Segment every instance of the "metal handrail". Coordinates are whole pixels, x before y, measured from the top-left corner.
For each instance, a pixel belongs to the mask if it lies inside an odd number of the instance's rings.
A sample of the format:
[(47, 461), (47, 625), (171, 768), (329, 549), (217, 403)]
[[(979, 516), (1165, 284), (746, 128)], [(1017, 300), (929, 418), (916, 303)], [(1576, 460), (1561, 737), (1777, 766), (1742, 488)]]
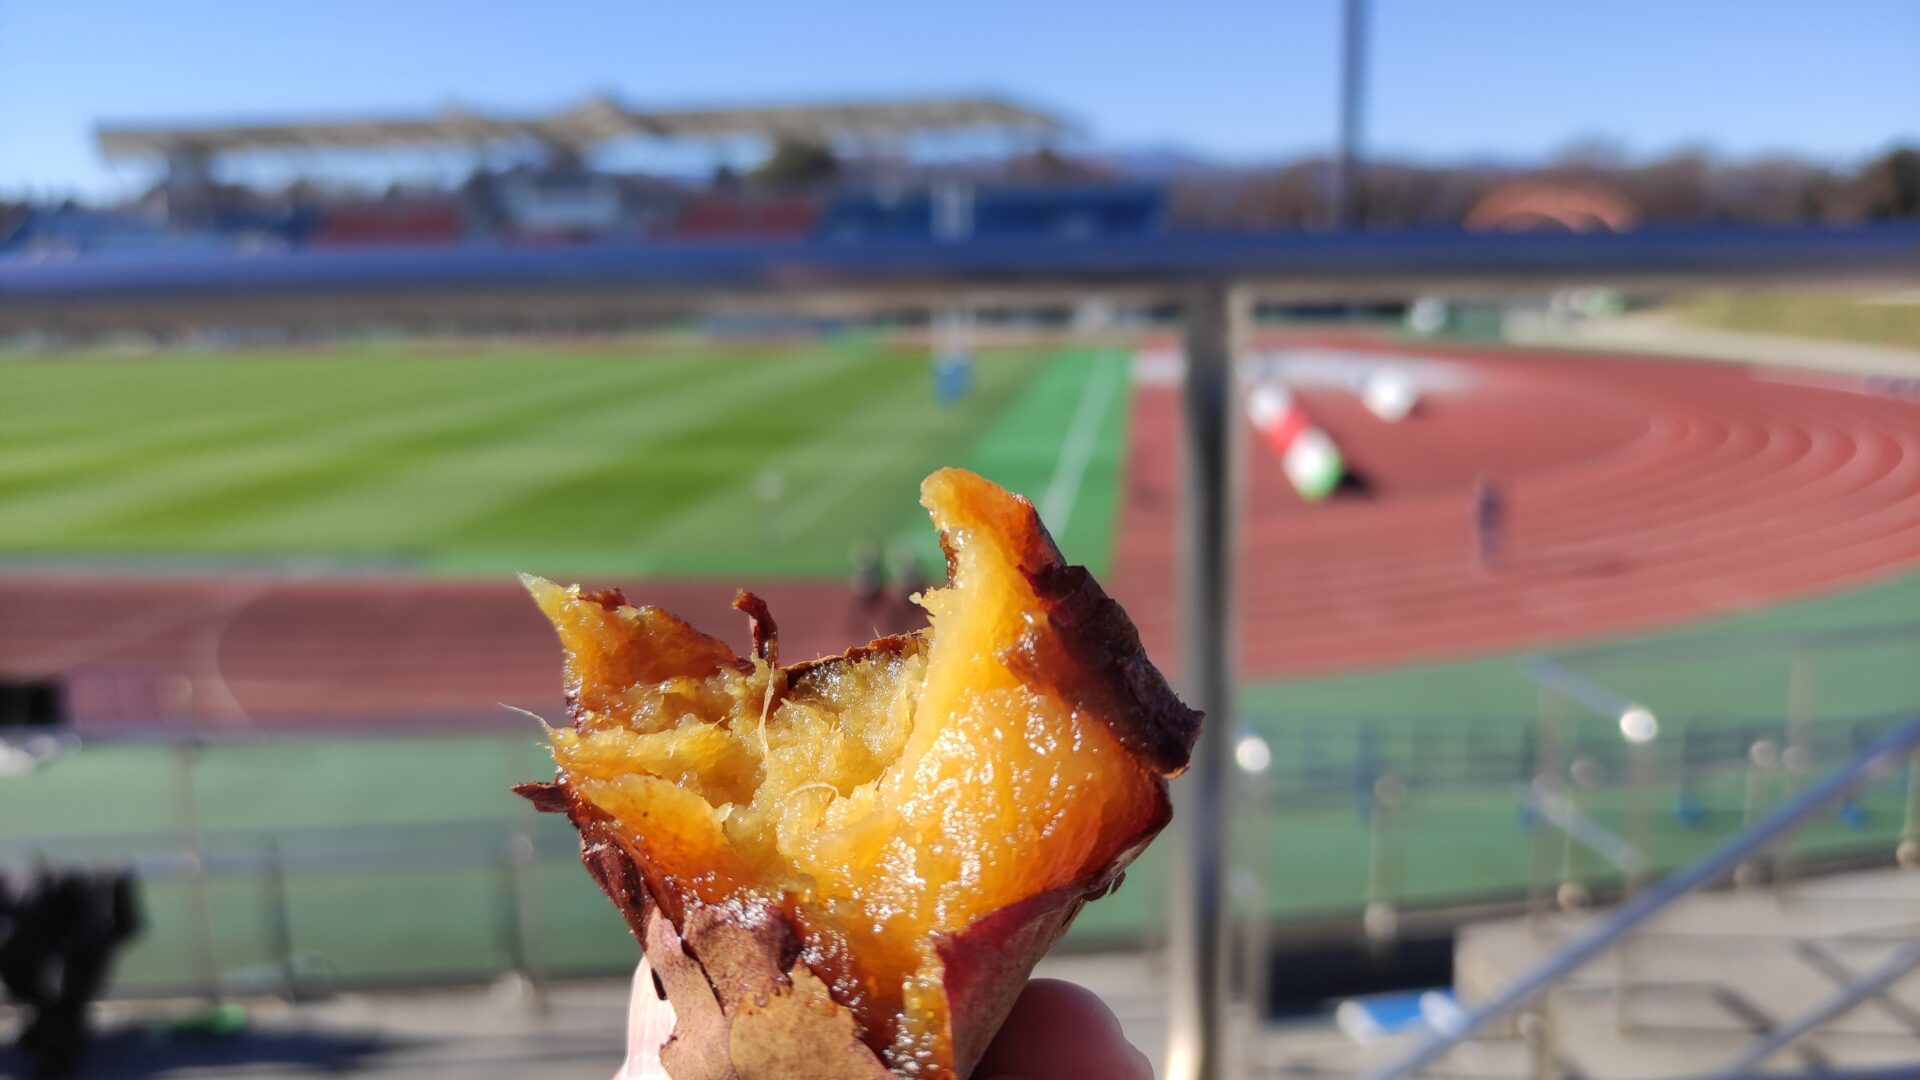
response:
[(1626, 726), (1630, 717), (1644, 716), (1646, 721), (1652, 722), (1652, 715), (1644, 706), (1625, 697), (1557, 660), (1537, 655), (1522, 662), (1522, 670), (1535, 683), (1597, 714), (1620, 722), (1629, 739), (1633, 739)]
[(1714, 1075), (1716, 1080), (1734, 1080), (1750, 1074), (1751, 1070), (1813, 1030), (1835, 1019), (1863, 1003), (1920, 965), (1920, 939), (1909, 943), (1880, 964), (1846, 983), (1829, 999), (1775, 1028)]
[(1835, 772), (1793, 798), (1744, 833), (1692, 865), (1661, 880), (1597, 921), (1587, 932), (1525, 974), (1492, 999), (1471, 1010), (1445, 1032), (1432, 1032), (1402, 1057), (1369, 1074), (1370, 1080), (1400, 1080), (1417, 1074), (1490, 1025), (1515, 1014), (1552, 986), (1561, 982), (1616, 945), (1630, 932), (1686, 895), (1726, 877), (1745, 862), (1834, 805), (1862, 784), (1889, 774), (1920, 746), (1920, 717), (1915, 717), (1863, 749)]
[(1581, 811), (1569, 800), (1548, 786), (1537, 784), (1522, 787), (1520, 794), (1521, 803), (1539, 818), (1568, 836), (1624, 873), (1632, 875), (1644, 869), (1644, 853)]

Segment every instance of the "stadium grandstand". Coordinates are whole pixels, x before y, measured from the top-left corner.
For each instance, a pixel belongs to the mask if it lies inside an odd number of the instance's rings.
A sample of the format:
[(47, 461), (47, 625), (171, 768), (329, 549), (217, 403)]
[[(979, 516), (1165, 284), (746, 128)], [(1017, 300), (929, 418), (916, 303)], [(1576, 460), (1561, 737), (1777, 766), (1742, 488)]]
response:
[[(0, 228), (0, 252), (47, 255), (507, 242), (562, 243), (595, 240), (879, 239), (997, 235), (1083, 236), (1152, 228), (1158, 218), (1160, 189), (1065, 160), (1052, 148), (1071, 126), (1049, 112), (989, 96), (698, 109), (639, 110), (600, 95), (570, 109), (539, 116), (492, 115), (455, 107), (424, 116), (226, 124), (100, 124), (95, 134), (104, 159), (154, 171), (155, 183), (132, 204), (103, 210), (67, 205), (28, 208)], [(381, 189), (321, 180), (329, 163), (367, 154), (413, 152), (471, 159), (464, 181), (455, 184), (394, 182)], [(690, 177), (604, 169), (592, 164), (597, 153), (623, 144), (713, 152), (710, 174)], [(268, 164), (298, 178), (274, 188), (224, 179), (246, 164)], [(972, 157), (941, 162), (920, 151), (937, 140), (965, 144)], [(740, 172), (726, 155), (745, 143), (765, 148), (764, 160)]]

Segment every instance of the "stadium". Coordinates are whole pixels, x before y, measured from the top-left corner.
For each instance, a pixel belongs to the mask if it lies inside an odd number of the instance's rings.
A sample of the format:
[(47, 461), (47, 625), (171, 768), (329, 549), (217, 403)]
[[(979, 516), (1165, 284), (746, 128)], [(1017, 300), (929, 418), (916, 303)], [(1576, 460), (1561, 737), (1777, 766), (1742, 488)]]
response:
[[(1250, 1075), (1346, 1075), (1449, 1052), (1453, 1075), (1697, 1075), (1756, 1044), (1802, 1070), (1911, 1066), (1914, 877), (1892, 868), (1920, 851), (1920, 668), (1920, 367), (1900, 349), (1669, 325), (1651, 341), (1626, 336), (1645, 321), (1556, 314), (1584, 289), (1653, 309), (1706, 290), (1906, 290), (1920, 273), (1916, 227), (1642, 227), (1580, 200), (1607, 228), (1570, 232), (1552, 197), (1495, 190), (1473, 227), (1368, 234), (1209, 232), (1184, 225), (1168, 186), (1077, 174), (1045, 147), (1064, 121), (996, 98), (649, 112), (603, 98), (553, 115), (99, 129), (101, 153), (165, 162), (155, 217), (36, 207), (0, 240), (0, 683), (5, 690), (0, 860), (131, 870), (148, 924), (113, 963), (110, 1016), (246, 1002), (256, 1030), (290, 1039), (317, 1023), (261, 1004), (513, 983), (550, 1002), (622, 994), (635, 957), (619, 918), (580, 870), (575, 833), (510, 799), (509, 786), (552, 771), (536, 720), (564, 715), (557, 643), (514, 574), (617, 587), (747, 649), (747, 627), (727, 603), (744, 586), (778, 612), (789, 654), (815, 657), (922, 621), (906, 595), (937, 580), (941, 555), (914, 499), (923, 475), (960, 464), (1030, 497), (1070, 561), (1087, 565), (1134, 616), (1149, 655), (1219, 723), (1185, 788), (1231, 826), (1159, 846), (1073, 925), (1059, 969), (1102, 990), (1137, 1043), (1180, 1046), (1179, 992), (1150, 989), (1193, 942), (1176, 881), (1209, 872), (1226, 893), (1210, 943), (1235, 955), (1215, 1029)], [(787, 190), (649, 185), (582, 166), (600, 140), (755, 135), (804, 165), (807, 147), (877, 144), (947, 129), (989, 130), (1013, 165), (916, 172), (877, 152)], [(491, 173), (457, 193), (279, 203), (213, 180), (220, 154), (521, 141), (552, 152), (543, 168)], [(1620, 926), (1613, 969), (1505, 1001), (1515, 956), (1566, 957), (1580, 934), (1724, 857), (1740, 888), (1690, 890), (1630, 978)], [(1782, 975), (1770, 997), (1732, 952), (1802, 955), (1819, 945), (1843, 976)], [(573, 1062), (537, 1024), (525, 1059), (603, 1076), (619, 1010)], [(373, 1038), (316, 1054), (344, 1072), (390, 1053)], [(1836, 989), (1872, 1009), (1821, 1012)], [(1714, 914), (1721, 893), (1760, 912)]]

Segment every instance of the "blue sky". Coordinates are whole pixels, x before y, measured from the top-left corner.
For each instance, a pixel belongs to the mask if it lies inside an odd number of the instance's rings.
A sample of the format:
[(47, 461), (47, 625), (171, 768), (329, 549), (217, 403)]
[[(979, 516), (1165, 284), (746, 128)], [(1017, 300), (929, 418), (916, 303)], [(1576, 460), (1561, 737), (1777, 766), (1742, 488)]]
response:
[[(483, 0), (327, 0), (317, 3), (0, 0), (0, 193), (107, 192), (135, 187), (144, 174), (101, 162), (89, 138), (96, 119), (267, 118), (417, 112), (455, 101), (508, 111), (562, 107), (598, 89), (640, 106), (977, 91), (1006, 92), (1068, 113), (1102, 146), (1181, 148), (1229, 160), (1272, 159), (1328, 146), (1333, 136), (1339, 4), (1334, 0), (1184, 0), (1180, 2), (985, 0), (945, 5), (774, 0), (488, 3)], [(1426, 158), (1538, 157), (1581, 137), (1608, 136), (1638, 155), (1699, 143), (1735, 156), (1785, 150), (1844, 164), (1898, 141), (1920, 142), (1920, 4), (1909, 0), (1564, 3), (1547, 0), (1372, 0), (1373, 51), (1367, 131), (1373, 151)]]

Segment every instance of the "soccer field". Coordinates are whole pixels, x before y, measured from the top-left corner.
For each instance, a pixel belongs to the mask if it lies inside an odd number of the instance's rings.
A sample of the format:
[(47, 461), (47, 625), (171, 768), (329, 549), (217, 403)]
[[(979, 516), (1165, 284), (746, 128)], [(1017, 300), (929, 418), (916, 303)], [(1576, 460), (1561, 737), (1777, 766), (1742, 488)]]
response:
[(914, 498), (919, 479), (942, 464), (968, 465), (1037, 500), (1055, 491), (1052, 526), (1073, 559), (1103, 568), (1113, 539), (1114, 489), (1126, 433), (1126, 358), (1116, 351), (1000, 352), (979, 356), (969, 392), (950, 405), (936, 402), (927, 354), (852, 339), (800, 350), (596, 346), (550, 349), (353, 346), (309, 355), (236, 353), (0, 360), (0, 558), (197, 567), (309, 564), (490, 575), (525, 569), (555, 574), (845, 576), (854, 544), (913, 542), (931, 560), (936, 549)]

